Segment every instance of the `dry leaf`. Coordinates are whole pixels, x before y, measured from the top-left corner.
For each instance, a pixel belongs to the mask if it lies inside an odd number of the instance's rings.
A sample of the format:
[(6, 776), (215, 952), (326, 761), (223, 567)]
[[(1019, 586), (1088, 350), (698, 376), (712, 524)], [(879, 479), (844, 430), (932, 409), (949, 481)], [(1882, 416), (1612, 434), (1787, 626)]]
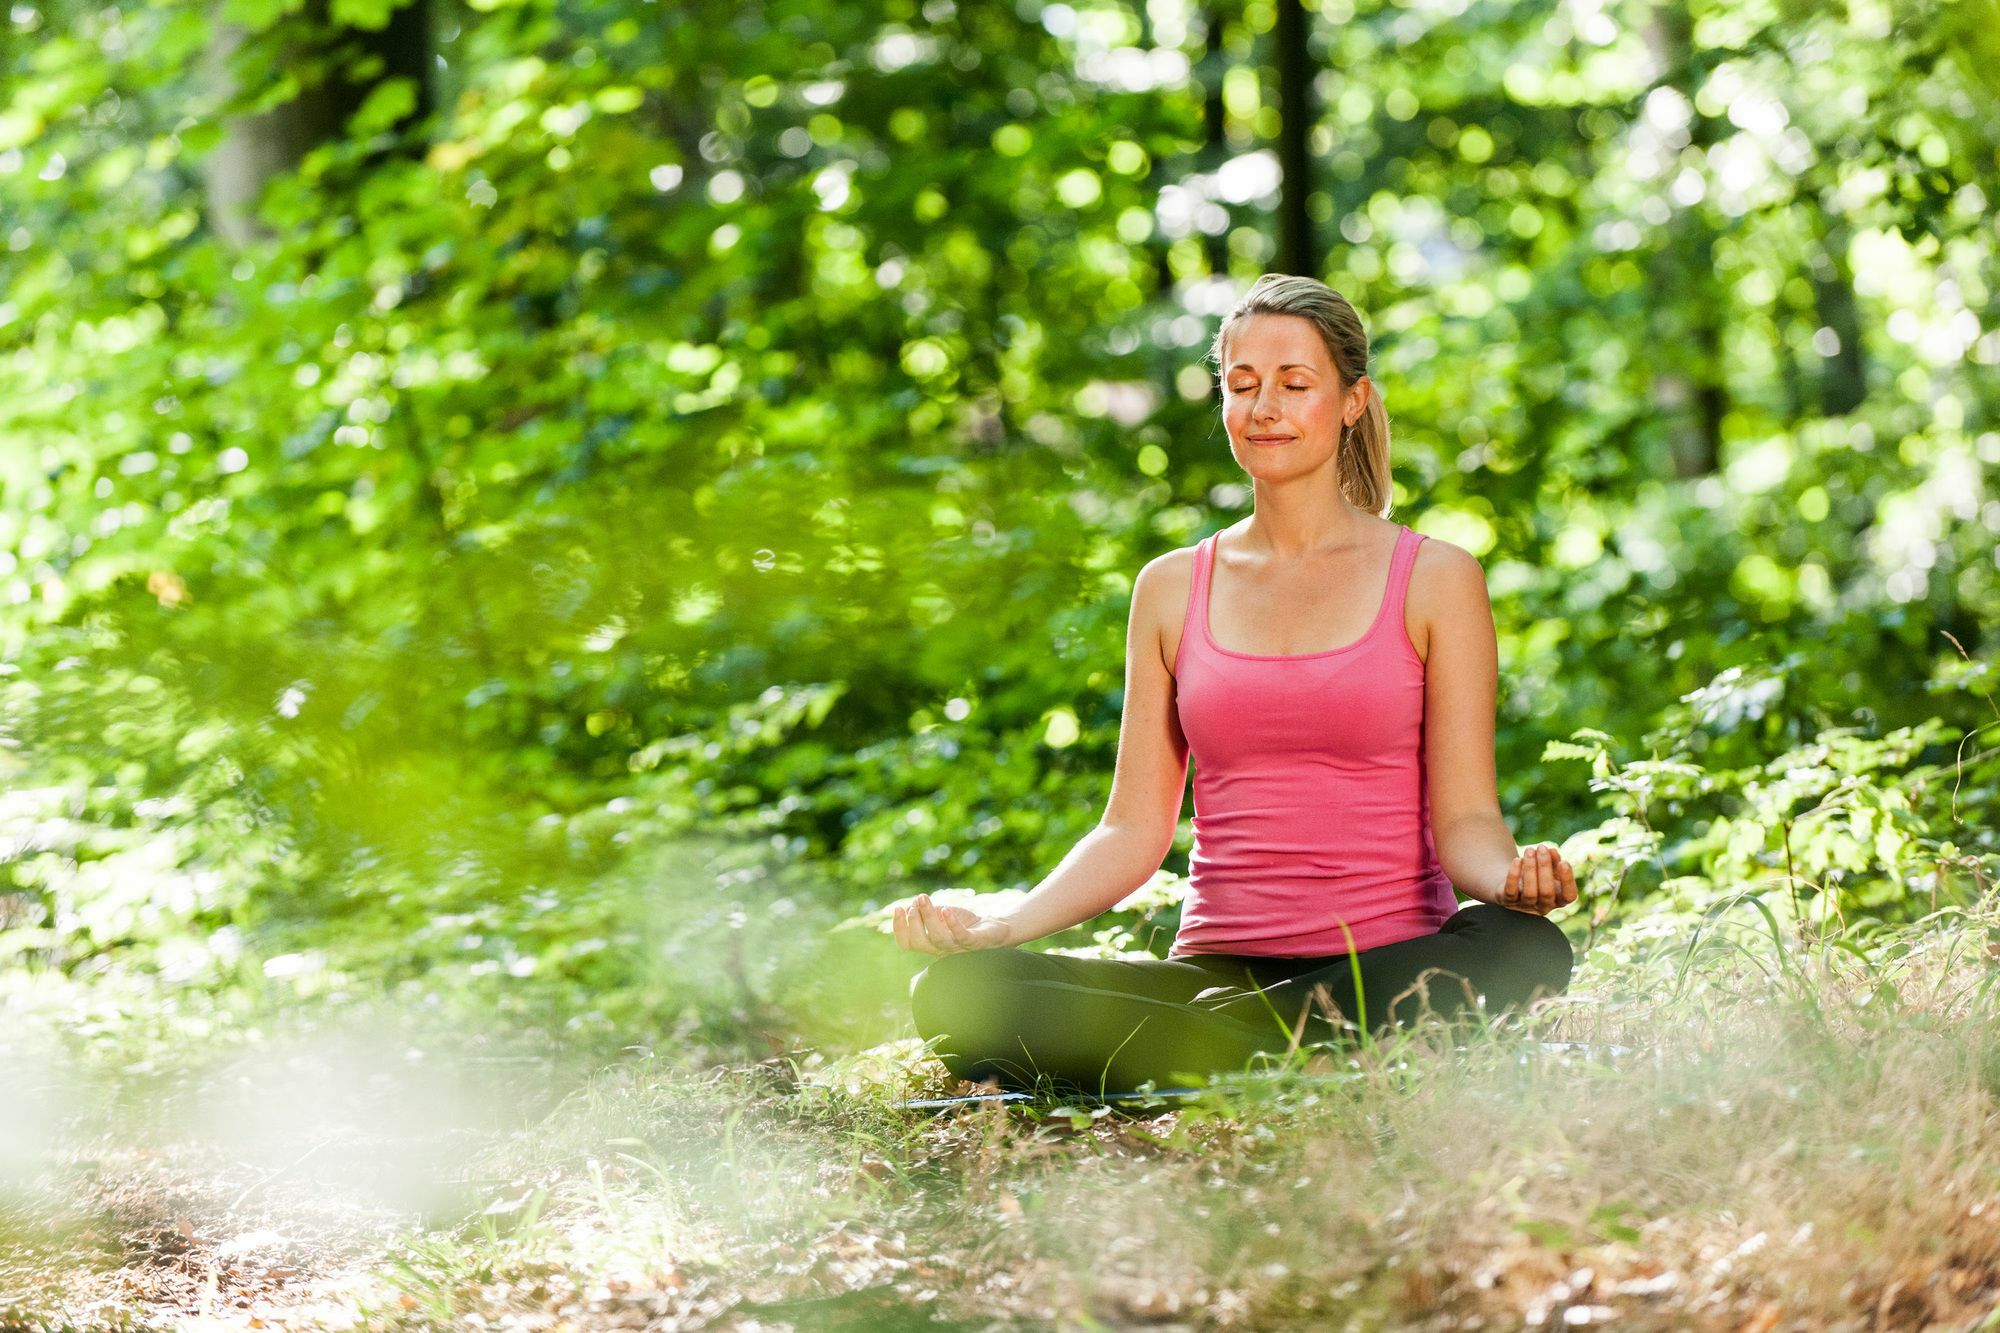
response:
[(1778, 1302), (1766, 1300), (1756, 1309), (1741, 1326), (1737, 1333), (1766, 1333), (1775, 1326), (1781, 1317), (1782, 1307)]

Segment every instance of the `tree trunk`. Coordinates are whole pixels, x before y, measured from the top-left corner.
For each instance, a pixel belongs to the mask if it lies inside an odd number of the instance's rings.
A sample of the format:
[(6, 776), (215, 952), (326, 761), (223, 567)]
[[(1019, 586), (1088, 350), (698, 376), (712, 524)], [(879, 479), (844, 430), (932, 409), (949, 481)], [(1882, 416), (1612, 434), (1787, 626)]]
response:
[(1308, 44), (1309, 20), (1300, 0), (1277, 0), (1274, 55), (1281, 117), (1278, 146), (1282, 178), (1278, 216), (1278, 269), (1292, 275), (1317, 276), (1321, 258), (1308, 207), (1312, 189), (1310, 139), (1314, 116), (1312, 92), (1313, 66)]
[(1812, 282), (1820, 327), (1830, 330), (1839, 343), (1832, 355), (1823, 358), (1820, 381), (1821, 412), (1827, 417), (1845, 415), (1858, 407), (1866, 397), (1866, 365), (1862, 346), (1859, 316), (1847, 254), (1850, 231), (1844, 218), (1827, 210), (1822, 202), (1815, 210), (1815, 231), (1820, 247), (1812, 259)]
[[(1698, 204), (1685, 207), (1670, 224), (1669, 245), (1658, 255), (1654, 268), (1656, 346), (1667, 350), (1666, 367), (1656, 381), (1662, 408), (1684, 408), (1671, 445), (1674, 472), (1682, 480), (1712, 474), (1718, 467), (1723, 420), (1730, 406), (1723, 371), (1723, 308), (1728, 296), (1715, 274), (1715, 231)], [(1683, 7), (1669, 3), (1655, 9), (1644, 33), (1661, 70), (1660, 83), (1679, 91), (1692, 106), (1699, 82), (1693, 61), (1692, 20)], [(1717, 121), (1693, 107), (1689, 132), (1692, 145), (1706, 152), (1721, 137)]]
[[(1198, 167), (1205, 172), (1216, 171), (1228, 156), (1225, 122), (1225, 108), (1222, 85), (1227, 63), (1221, 5), (1212, 3), (1204, 8), (1205, 30), (1205, 52), (1200, 66), (1204, 89), (1204, 123), (1206, 140)], [(1204, 234), (1204, 244), (1210, 272), (1223, 275), (1229, 268), (1226, 231), (1220, 234)]]
[[(257, 201), (271, 179), (295, 168), (312, 149), (339, 136), (370, 93), (387, 79), (408, 78), (416, 85), (415, 105), (390, 128), (398, 133), (427, 117), (433, 109), (429, 0), (411, 0), (390, 13), (386, 26), (374, 31), (336, 24), (329, 16), (327, 0), (310, 0), (300, 13), (282, 18), (268, 31), (252, 37), (215, 10), (205, 75), (224, 93), (225, 105), (235, 99), (247, 44), (253, 41), (265, 49), (250, 55), (268, 74), (276, 66), (300, 68), (331, 56), (332, 75), (304, 87), (294, 99), (256, 114), (228, 117), (223, 138), (206, 162), (206, 185), (211, 225), (233, 245), (244, 245), (264, 231), (256, 213)], [(364, 78), (352, 77), (353, 66), (372, 57), (381, 63), (380, 69)]]

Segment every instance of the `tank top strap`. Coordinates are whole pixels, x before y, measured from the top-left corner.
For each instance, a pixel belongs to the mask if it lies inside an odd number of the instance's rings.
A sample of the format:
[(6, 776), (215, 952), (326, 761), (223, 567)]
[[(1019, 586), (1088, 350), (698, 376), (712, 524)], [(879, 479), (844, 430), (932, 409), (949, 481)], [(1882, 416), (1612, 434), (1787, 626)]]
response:
[(1173, 668), (1174, 673), (1178, 678), (1181, 662), (1190, 655), (1203, 651), (1201, 641), (1207, 617), (1208, 573), (1214, 539), (1213, 534), (1195, 544), (1191, 568), (1191, 579), (1181, 634)]
[(1192, 581), (1189, 600), (1190, 614), (1189, 627), (1194, 628), (1206, 624), (1208, 599), (1211, 576), (1210, 571), (1213, 561), (1217, 534), (1212, 533), (1196, 544), (1192, 570)]
[(1387, 613), (1401, 619), (1406, 601), (1407, 588), (1418, 546), (1427, 538), (1404, 525), (1399, 534), (1393, 555), (1389, 582), (1385, 594)]

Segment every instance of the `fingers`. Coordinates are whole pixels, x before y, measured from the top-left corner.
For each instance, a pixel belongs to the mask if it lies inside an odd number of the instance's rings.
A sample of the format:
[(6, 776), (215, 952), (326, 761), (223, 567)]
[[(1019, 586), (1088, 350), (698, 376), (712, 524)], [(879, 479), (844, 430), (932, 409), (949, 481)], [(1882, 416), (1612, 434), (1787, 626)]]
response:
[(930, 901), (927, 894), (919, 894), (915, 900), (920, 928), (927, 950), (933, 952), (942, 952), (941, 941), (949, 938), (949, 934), (940, 921), (935, 907)]
[(1540, 910), (1537, 905), (1540, 893), (1539, 862), (1535, 848), (1531, 847), (1521, 851), (1510, 865), (1506, 884), (1508, 892), (1503, 893), (1502, 904), (1519, 911), (1534, 913)]
[(897, 905), (893, 910), (892, 919), (896, 940), (901, 947), (913, 951), (933, 954), (942, 952), (933, 939), (925, 923), (924, 910), (929, 907), (927, 896), (920, 895), (906, 903)]
[(913, 951), (923, 951), (918, 928), (915, 922), (915, 910), (912, 904), (899, 904), (893, 908), (893, 922), (895, 935), (898, 945), (905, 949)]
[(1541, 909), (1545, 912), (1552, 911), (1576, 901), (1579, 893), (1573, 868), (1554, 844), (1543, 844), (1540, 849), (1543, 855), (1546, 891), (1541, 900), (1547, 904)]
[(892, 908), (892, 927), (898, 944), (905, 949), (932, 954), (965, 951), (981, 947), (966, 918), (972, 914), (958, 908), (946, 909), (933, 902), (927, 893), (918, 895)]
[(940, 909), (932, 902), (927, 894), (919, 894), (916, 899), (919, 916), (928, 951), (938, 953), (957, 951), (962, 948)]
[(1573, 873), (1554, 844), (1539, 843), (1522, 850), (1510, 864), (1500, 899), (1502, 905), (1525, 912), (1545, 914), (1575, 899), (1576, 895)]
[[(1517, 861), (1520, 885), (1517, 901), (1507, 904), (1523, 910), (1546, 914), (1576, 901), (1580, 897), (1574, 870), (1554, 843), (1539, 843), (1523, 851)], [(1510, 883), (1515, 877), (1510, 870)]]

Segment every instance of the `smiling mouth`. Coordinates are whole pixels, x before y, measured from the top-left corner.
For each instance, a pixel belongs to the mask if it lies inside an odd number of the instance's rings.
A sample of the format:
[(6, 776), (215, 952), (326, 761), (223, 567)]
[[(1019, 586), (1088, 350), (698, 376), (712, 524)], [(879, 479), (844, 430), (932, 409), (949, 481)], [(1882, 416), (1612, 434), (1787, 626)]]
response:
[(1273, 444), (1287, 442), (1295, 437), (1280, 435), (1253, 435), (1248, 437), (1251, 442)]

